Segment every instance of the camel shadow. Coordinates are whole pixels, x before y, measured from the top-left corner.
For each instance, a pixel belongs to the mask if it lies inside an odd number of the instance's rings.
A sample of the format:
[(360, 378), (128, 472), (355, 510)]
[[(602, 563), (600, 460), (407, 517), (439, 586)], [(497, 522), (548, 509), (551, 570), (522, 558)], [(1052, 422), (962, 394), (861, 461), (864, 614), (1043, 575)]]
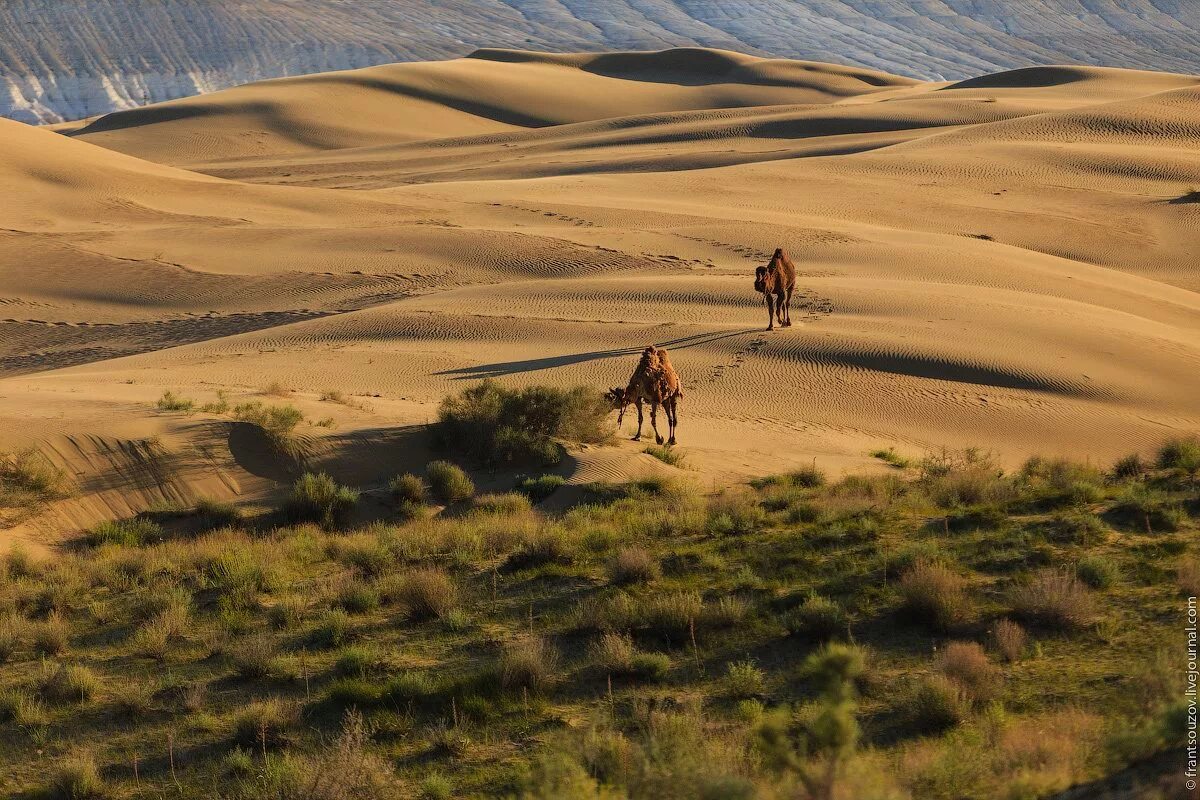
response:
[[(433, 374), (452, 376), (452, 380), (465, 380), (486, 379), (556, 368), (605, 359), (640, 354), (645, 346), (638, 346), (580, 353), (517, 361), (501, 362), (441, 371)], [(689, 348), (739, 336), (762, 332), (757, 327), (729, 332), (700, 334), (654, 343), (656, 347), (676, 350)]]

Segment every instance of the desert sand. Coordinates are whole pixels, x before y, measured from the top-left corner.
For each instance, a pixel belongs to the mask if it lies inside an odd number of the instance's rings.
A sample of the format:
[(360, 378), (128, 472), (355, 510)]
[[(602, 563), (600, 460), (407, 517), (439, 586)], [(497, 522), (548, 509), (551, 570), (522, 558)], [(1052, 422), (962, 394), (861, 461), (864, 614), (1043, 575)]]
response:
[[(622, 386), (646, 343), (668, 348), (685, 384), (678, 435), (692, 476), (715, 483), (816, 461), (835, 473), (873, 463), (868, 451), (889, 445), (910, 456), (941, 447), (987, 447), (1009, 464), (1037, 452), (1103, 461), (1200, 426), (1200, 77), (1102, 68), (1037, 67), (936, 84), (845, 66), (756, 58), (717, 50), (567, 56), (490, 50), (459, 59), (272, 80), (50, 129), (0, 119), (0, 451), (36, 446), (75, 477), (80, 492), (0, 539), (42, 544), (157, 502), (207, 496), (269, 503), (289, 476), (222, 415), (161, 413), (153, 405), (165, 389), (194, 398), (289, 402), (335, 427), (307, 426), (315, 465), (368, 486), (429, 458), (418, 426), (434, 418), (441, 397), (488, 376), (506, 384)], [(788, 249), (800, 271), (792, 328), (769, 332), (752, 274), (776, 246)], [(628, 442), (572, 454), (560, 471), (575, 483), (669, 469)], [(350, 405), (319, 400), (335, 389), (354, 399)], [(288, 390), (286, 401), (261, 395), (272, 383)]]

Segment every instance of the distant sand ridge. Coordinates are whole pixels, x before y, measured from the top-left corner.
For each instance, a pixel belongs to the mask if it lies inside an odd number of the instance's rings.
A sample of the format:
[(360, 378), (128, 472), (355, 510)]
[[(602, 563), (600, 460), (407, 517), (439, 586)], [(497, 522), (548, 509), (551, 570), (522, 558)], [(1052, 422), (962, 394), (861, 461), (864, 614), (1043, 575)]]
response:
[[(157, 494), (264, 496), (274, 477), (249, 449), (228, 444), (230, 423), (201, 414), (185, 419), (153, 411), (153, 401), (168, 388), (206, 401), (222, 388), (238, 399), (277, 381), (310, 417), (333, 416), (336, 429), (311, 429), (324, 465), (371, 481), (397, 469), (395, 430), (432, 419), (439, 398), (485, 376), (510, 384), (622, 386), (646, 343), (665, 345), (684, 381), (679, 436), (697, 476), (715, 479), (773, 471), (817, 458), (834, 469), (863, 463), (870, 448), (894, 444), (903, 452), (977, 443), (1014, 460), (1036, 451), (1106, 459), (1200, 424), (1200, 77), (1083, 67), (1037, 67), (951, 83), (923, 83), (867, 70), (686, 48), (666, 52), (567, 56), (492, 50), (454, 61), (395, 65), (259, 83), (60, 127), (68, 135), (0, 121), (0, 359), (0, 449), (38, 444), (87, 483), (111, 452), (157, 437), (182, 477), (147, 477), (134, 468), (61, 511), (70, 524), (119, 513)], [(787, 248), (799, 267), (792, 328), (766, 334), (763, 300), (752, 292), (753, 272), (778, 245)], [(563, 470), (588, 481), (663, 466), (629, 446), (579, 454)], [(372, 396), (364, 409), (319, 402), (322, 390)]]

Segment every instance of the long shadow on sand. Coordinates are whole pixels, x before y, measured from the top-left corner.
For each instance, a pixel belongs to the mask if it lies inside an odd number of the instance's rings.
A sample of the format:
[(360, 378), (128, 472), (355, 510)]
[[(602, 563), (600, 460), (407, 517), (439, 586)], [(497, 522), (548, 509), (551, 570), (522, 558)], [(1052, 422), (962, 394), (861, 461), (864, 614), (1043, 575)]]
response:
[[(639, 354), (644, 347), (631, 347), (588, 352), (517, 361), (494, 363), (442, 371), (433, 374), (454, 376), (453, 380), (485, 379), (555, 368), (604, 359)], [(654, 343), (655, 346), (677, 350), (707, 344), (721, 340), (761, 332), (757, 327), (729, 332), (700, 334)]]

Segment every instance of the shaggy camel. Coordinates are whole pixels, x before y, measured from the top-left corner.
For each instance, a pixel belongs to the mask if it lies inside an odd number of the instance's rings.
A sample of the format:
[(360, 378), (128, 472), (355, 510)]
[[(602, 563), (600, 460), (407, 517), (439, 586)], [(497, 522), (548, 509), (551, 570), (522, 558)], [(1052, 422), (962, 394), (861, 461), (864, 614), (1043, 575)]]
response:
[(790, 304), (796, 281), (796, 268), (782, 249), (776, 249), (768, 265), (756, 268), (754, 289), (765, 296), (768, 312), (769, 322), (768, 331), (773, 330), (776, 318), (782, 327), (790, 327)]
[(638, 440), (642, 437), (643, 414), (643, 402), (651, 403), (650, 420), (657, 444), (663, 444), (663, 438), (657, 430), (656, 421), (658, 406), (662, 405), (667, 417), (669, 428), (668, 445), (676, 444), (677, 402), (683, 395), (678, 375), (672, 366), (665, 349), (648, 346), (643, 352), (637, 367), (625, 389), (613, 388), (606, 395), (619, 411), (618, 427), (621, 423), (626, 409), (631, 403), (636, 404), (638, 415), (638, 430), (633, 440)]

